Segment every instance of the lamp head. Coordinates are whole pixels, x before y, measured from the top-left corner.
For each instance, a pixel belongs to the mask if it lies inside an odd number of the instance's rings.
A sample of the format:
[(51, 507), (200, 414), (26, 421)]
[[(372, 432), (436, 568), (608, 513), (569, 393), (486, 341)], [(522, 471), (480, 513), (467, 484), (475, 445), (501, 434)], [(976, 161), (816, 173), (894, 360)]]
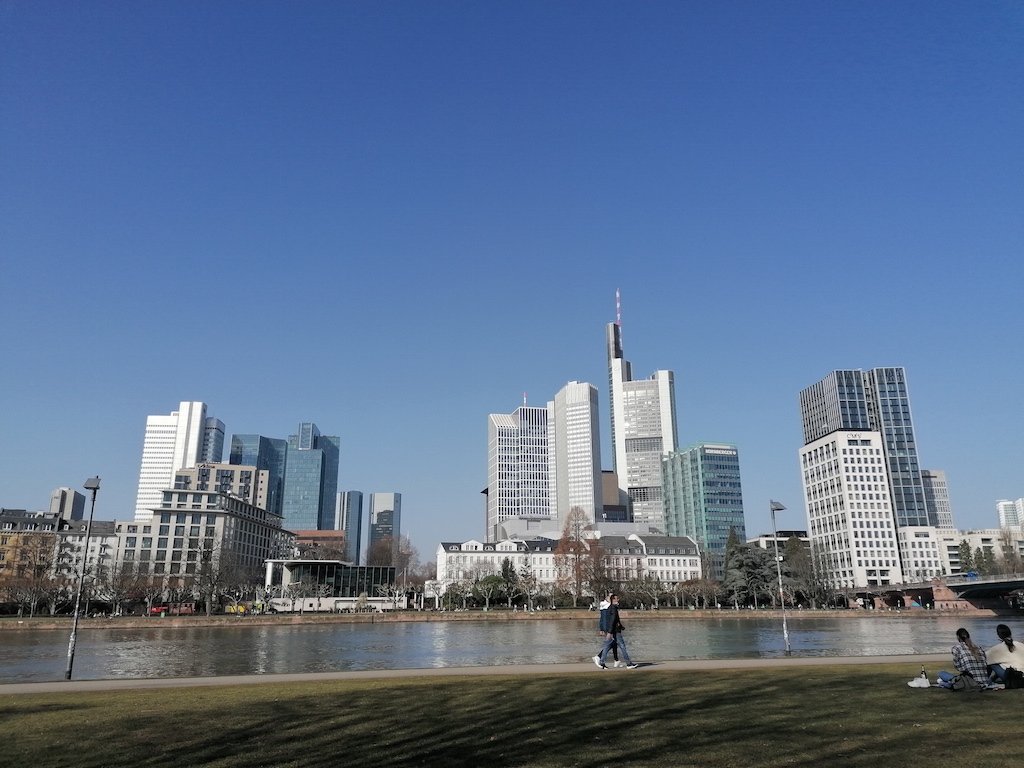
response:
[(780, 503), (773, 500), (770, 503), (770, 509), (772, 512), (785, 510), (787, 508)]
[(86, 490), (97, 491), (100, 486), (100, 477), (91, 477), (85, 482), (84, 487)]

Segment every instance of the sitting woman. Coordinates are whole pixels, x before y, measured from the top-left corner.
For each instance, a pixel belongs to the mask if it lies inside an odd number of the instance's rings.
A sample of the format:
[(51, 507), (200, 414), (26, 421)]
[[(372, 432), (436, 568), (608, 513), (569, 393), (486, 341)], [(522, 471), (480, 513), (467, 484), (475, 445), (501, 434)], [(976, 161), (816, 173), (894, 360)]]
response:
[[(959, 674), (972, 677), (979, 686), (985, 686), (988, 681), (988, 671), (987, 660), (985, 651), (972, 642), (968, 631), (964, 628), (959, 628), (956, 634), (958, 643), (951, 649), (955, 668)], [(938, 675), (939, 685), (948, 688), (952, 687), (951, 682), (956, 675), (942, 670)]]
[(1024, 649), (1018, 654), (1012, 637), (1010, 628), (1004, 624), (998, 624), (995, 631), (1001, 642), (986, 652), (990, 670), (996, 679), (1003, 683), (1007, 682), (1007, 669), (1014, 669), (1020, 672), (1024, 672)]

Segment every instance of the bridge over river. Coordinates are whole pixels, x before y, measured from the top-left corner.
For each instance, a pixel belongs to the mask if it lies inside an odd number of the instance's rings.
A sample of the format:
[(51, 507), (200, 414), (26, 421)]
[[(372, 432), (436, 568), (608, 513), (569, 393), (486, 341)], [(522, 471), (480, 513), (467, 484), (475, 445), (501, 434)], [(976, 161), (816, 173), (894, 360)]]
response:
[(1024, 574), (1018, 574), (987, 576), (974, 576), (960, 575), (935, 579), (928, 582), (880, 586), (847, 590), (847, 596), (851, 599), (856, 599), (867, 607), (882, 608), (932, 608), (942, 611), (982, 611), (994, 613), (1020, 614), (1024, 608)]

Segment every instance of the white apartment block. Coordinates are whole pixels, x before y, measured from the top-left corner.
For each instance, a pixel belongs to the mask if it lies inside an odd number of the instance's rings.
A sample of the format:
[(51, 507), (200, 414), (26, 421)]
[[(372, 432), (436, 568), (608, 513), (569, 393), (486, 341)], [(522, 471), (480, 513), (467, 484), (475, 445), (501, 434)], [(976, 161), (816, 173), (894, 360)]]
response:
[(1008, 500), (997, 500), (996, 507), (999, 527), (1018, 531), (1020, 530), (1024, 519), (1024, 498), (1020, 498), (1014, 501)]
[[(442, 596), (452, 583), (471, 582), (488, 574), (500, 574), (504, 560), (508, 559), (519, 574), (525, 570), (536, 578), (542, 593), (550, 593), (558, 581), (558, 567), (556, 557), (558, 539), (537, 538), (525, 540), (509, 539), (497, 542), (482, 542), (474, 540), (462, 542), (440, 542), (436, 553), (438, 594)], [(604, 563), (610, 578), (620, 582), (649, 575), (657, 578), (669, 589), (675, 584), (702, 578), (701, 560), (696, 543), (690, 537), (641, 536), (634, 534), (626, 536), (602, 536), (595, 531), (591, 542), (598, 543), (602, 550)]]
[(903, 582), (893, 510), (889, 494), (889, 478), (881, 433), (873, 431), (840, 431), (829, 434), (803, 446), (800, 450), (808, 528), (813, 550), (818, 554), (832, 584), (838, 588), (897, 584)]
[(594, 523), (603, 507), (601, 457), (597, 389), (593, 384), (571, 381), (564, 386), (548, 404), (550, 445), (554, 471), (553, 491), (551, 495), (559, 526), (563, 525), (571, 510), (579, 507), (586, 515), (589, 523)]
[(153, 508), (160, 505), (163, 491), (173, 485), (173, 476), (176, 470), (192, 467), (201, 462), (221, 462), (225, 427), (222, 421), (207, 416), (206, 404), (198, 401), (186, 402), (182, 401), (178, 410), (168, 415), (151, 415), (147, 417), (135, 512), (135, 520), (150, 519)]

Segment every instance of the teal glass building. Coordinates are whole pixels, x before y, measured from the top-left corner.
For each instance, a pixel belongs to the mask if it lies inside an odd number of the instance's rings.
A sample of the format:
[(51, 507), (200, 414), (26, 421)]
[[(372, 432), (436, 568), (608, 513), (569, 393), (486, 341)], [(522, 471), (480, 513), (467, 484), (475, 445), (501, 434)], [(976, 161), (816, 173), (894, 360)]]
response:
[(721, 443), (698, 443), (681, 450), (671, 452), (662, 458), (662, 470), (666, 532), (670, 536), (688, 536), (698, 543), (702, 554), (707, 554), (706, 562), (707, 574), (721, 581), (724, 577), (725, 548), (731, 531), (735, 530), (741, 541), (746, 540), (738, 451), (734, 445)]

